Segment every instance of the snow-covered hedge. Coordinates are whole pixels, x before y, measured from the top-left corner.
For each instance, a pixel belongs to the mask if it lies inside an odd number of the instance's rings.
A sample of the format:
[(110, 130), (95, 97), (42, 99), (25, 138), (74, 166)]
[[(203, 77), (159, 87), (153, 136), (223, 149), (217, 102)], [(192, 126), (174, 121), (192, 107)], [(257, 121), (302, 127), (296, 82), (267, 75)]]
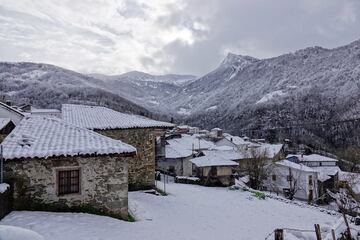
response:
[(178, 183), (194, 184), (198, 184), (200, 181), (200, 179), (196, 177), (179, 176), (178, 176), (175, 177), (175, 182)]

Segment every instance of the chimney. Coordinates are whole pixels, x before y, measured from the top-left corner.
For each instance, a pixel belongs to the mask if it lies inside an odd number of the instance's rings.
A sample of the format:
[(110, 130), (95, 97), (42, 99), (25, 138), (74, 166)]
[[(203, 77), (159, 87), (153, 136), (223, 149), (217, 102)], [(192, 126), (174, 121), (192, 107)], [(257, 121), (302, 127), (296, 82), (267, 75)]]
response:
[(230, 141), (233, 142), (233, 138), (231, 136)]

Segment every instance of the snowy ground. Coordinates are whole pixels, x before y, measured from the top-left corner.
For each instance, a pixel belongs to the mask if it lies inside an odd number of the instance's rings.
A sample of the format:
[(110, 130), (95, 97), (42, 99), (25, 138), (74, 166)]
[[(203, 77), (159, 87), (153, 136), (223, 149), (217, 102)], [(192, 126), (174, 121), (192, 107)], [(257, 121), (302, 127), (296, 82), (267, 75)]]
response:
[(257, 239), (263, 239), (276, 228), (295, 228), (312, 230), (315, 222), (325, 226), (333, 225), (337, 217), (312, 209), (298, 206), (271, 199), (261, 200), (251, 196), (250, 192), (234, 191), (223, 188), (213, 188), (191, 185), (169, 183), (166, 188), (170, 195), (166, 196), (159, 196), (138, 192), (131, 192), (129, 198), (130, 206), (138, 221), (134, 223), (127, 222), (105, 217), (86, 214), (70, 213), (24, 212), (13, 212), (2, 220), (0, 224), (13, 225), (33, 230), (41, 234), (48, 240), (58, 240), (62, 239), (73, 240), (116, 240), (120, 239), (139, 240), (153, 240), (164, 239), (168, 240), (215, 239), (234, 239), (238, 240)]

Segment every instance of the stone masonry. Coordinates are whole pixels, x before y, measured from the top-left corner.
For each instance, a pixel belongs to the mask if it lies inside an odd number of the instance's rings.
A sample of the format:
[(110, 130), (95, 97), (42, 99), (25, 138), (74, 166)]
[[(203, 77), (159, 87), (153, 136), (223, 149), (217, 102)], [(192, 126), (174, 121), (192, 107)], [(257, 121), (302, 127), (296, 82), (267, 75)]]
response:
[(129, 163), (129, 190), (141, 190), (153, 188), (155, 184), (155, 143), (154, 128), (134, 128), (132, 129), (122, 129), (100, 130), (96, 130), (96, 132), (114, 139), (120, 140), (133, 146), (137, 149), (137, 154)]
[[(15, 202), (20, 201), (22, 197), (44, 204), (57, 204), (70, 206), (79, 206), (84, 204), (88, 204), (97, 209), (105, 211), (106, 213), (126, 219), (128, 215), (128, 163), (129, 157), (103, 155), (104, 156), (87, 156), (65, 157), (53, 157), (46, 159), (35, 158), (31, 159), (8, 160), (5, 164), (5, 169), (7, 177), (12, 178), (18, 182), (19, 180), (23, 182), (22, 190), (18, 189), (15, 183), (14, 196)], [(57, 192), (57, 170), (80, 169), (80, 194), (70, 194), (58, 196)]]

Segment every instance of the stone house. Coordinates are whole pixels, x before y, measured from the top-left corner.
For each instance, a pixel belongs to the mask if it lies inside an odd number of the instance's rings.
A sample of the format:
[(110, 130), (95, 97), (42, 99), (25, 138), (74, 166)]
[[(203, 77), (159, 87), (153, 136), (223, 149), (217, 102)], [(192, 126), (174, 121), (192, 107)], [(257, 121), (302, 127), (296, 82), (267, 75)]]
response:
[(233, 173), (233, 169), (239, 165), (235, 162), (216, 155), (204, 155), (206, 156), (197, 157), (190, 160), (193, 165), (193, 173), (192, 175), (200, 179), (200, 183), (203, 185), (212, 186), (229, 186), (234, 184), (234, 179), (232, 175)]
[(73, 124), (77, 126), (93, 130), (101, 134), (124, 142), (136, 147), (137, 153), (133, 161), (130, 162), (129, 171), (129, 190), (151, 189), (155, 184), (155, 133), (161, 129), (164, 131), (169, 128), (174, 128), (173, 124), (165, 122), (157, 121), (140, 116), (122, 113), (113, 110), (105, 107), (68, 104), (62, 104), (62, 119), (66, 122)]
[(132, 146), (117, 140), (112, 139), (89, 130), (72, 125), (56, 118), (38, 117), (33, 116), (24, 118), (8, 136), (2, 141), (3, 155), (5, 162), (5, 178), (14, 183), (14, 203), (15, 209), (31, 209), (35, 206), (40, 206), (41, 210), (44, 206), (69, 207), (79, 207), (87, 205), (111, 215), (126, 219), (128, 215), (128, 165), (137, 150)]
[(6, 136), (15, 128), (15, 124), (12, 122), (10, 118), (0, 118), (0, 144)]
[(0, 101), (0, 118), (10, 118), (12, 122), (16, 125), (21, 121), (24, 116), (24, 114), (16, 109), (8, 105), (7, 104)]

